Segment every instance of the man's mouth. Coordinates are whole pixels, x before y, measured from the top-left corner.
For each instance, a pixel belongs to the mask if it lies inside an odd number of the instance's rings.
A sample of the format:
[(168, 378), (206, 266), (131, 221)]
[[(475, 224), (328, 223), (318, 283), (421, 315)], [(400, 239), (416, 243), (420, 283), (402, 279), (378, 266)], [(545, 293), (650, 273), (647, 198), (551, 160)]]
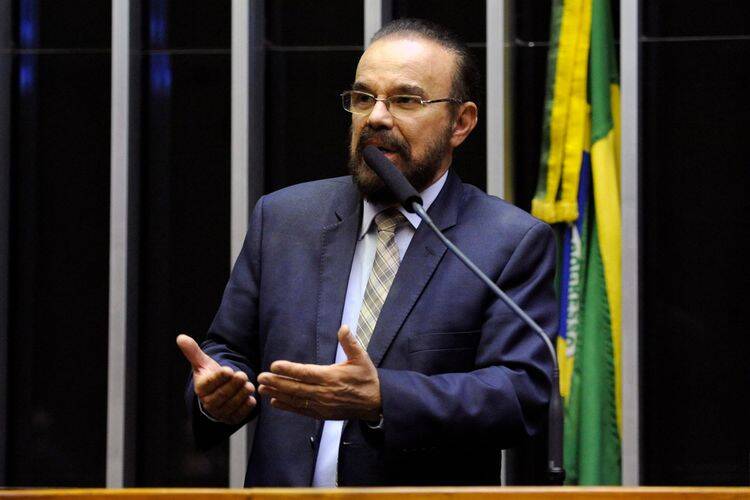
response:
[(408, 149), (397, 141), (393, 140), (386, 136), (380, 136), (372, 134), (364, 134), (364, 132), (360, 138), (359, 148), (359, 154), (361, 155), (363, 149), (367, 146), (374, 146), (393, 162), (398, 158), (407, 159), (408, 157)]
[(387, 158), (392, 162), (396, 163), (398, 159), (401, 158), (400, 150), (393, 148), (386, 147), (382, 146), (376, 146), (383, 154)]
[[(387, 155), (389, 154), (394, 155), (398, 154), (399, 150), (398, 149), (394, 147), (384, 146), (385, 145), (372, 144), (373, 145), (383, 153)], [(366, 145), (370, 145), (371, 144), (366, 144)]]

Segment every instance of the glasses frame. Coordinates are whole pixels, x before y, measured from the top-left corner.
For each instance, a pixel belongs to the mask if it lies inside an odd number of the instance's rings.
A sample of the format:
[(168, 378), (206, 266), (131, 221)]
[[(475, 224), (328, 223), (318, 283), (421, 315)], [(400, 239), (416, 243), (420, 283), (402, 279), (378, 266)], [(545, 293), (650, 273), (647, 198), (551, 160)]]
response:
[[(448, 102), (456, 104), (463, 104), (465, 101), (455, 98), (424, 99), (423, 97), (417, 95), (405, 94), (397, 94), (383, 98), (379, 98), (372, 94), (367, 92), (356, 90), (349, 90), (341, 93), (340, 96), (342, 100), (342, 107), (349, 113), (360, 116), (365, 116), (370, 114), (378, 102), (383, 102), (386, 106), (387, 110), (394, 116), (398, 115), (398, 111), (395, 115), (391, 110), (390, 105), (392, 104), (392, 100), (401, 97), (407, 97), (417, 99), (423, 108), (430, 104), (444, 102)], [(357, 112), (346, 108), (345, 101), (347, 96), (351, 96), (353, 94), (359, 94), (371, 97), (375, 101), (371, 109), (366, 112)]]

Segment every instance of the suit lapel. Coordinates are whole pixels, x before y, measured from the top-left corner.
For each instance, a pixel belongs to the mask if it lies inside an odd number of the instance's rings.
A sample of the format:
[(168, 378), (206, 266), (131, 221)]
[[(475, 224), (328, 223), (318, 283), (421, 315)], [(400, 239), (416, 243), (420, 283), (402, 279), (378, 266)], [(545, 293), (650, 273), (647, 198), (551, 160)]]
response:
[(336, 333), (340, 325), (357, 237), (361, 214), (360, 196), (352, 183), (345, 187), (334, 204), (336, 217), (335, 222), (323, 228), (321, 246), (320, 283), (318, 301), (316, 335), (316, 363), (322, 365), (332, 364), (335, 359), (337, 344)]
[[(445, 246), (423, 221), (415, 233), (400, 266), (381, 311), (367, 350), (374, 364), (379, 366), (387, 350), (436, 269), (446, 250)], [(457, 175), (450, 171), (444, 187), (428, 211), (435, 224), (442, 230), (446, 230), (456, 224), (459, 203), (462, 192), (462, 184)]]

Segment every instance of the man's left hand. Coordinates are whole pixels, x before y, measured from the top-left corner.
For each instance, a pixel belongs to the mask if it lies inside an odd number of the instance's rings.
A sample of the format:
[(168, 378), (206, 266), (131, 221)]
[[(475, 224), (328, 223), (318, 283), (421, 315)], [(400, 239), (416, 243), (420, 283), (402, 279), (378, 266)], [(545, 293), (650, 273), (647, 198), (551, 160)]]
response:
[(338, 332), (338, 340), (348, 358), (345, 362), (326, 366), (279, 361), (273, 362), (270, 367), (271, 372), (263, 372), (258, 377), (258, 391), (261, 395), (270, 397), (270, 404), (276, 408), (323, 420), (337, 420), (358, 419), (378, 421), (381, 409), (380, 386), (377, 371), (367, 353), (360, 345), (347, 326), (343, 325)]

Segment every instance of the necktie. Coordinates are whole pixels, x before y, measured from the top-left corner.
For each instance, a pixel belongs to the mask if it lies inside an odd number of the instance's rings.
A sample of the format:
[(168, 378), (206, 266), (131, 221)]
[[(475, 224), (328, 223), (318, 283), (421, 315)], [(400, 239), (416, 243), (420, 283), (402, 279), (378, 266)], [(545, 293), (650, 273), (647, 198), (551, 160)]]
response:
[(378, 238), (375, 258), (365, 291), (357, 326), (356, 336), (363, 348), (367, 348), (381, 310), (399, 266), (400, 262), (398, 248), (395, 241), (395, 232), (398, 227), (406, 222), (406, 218), (396, 208), (390, 208), (376, 215), (374, 220), (377, 228)]

